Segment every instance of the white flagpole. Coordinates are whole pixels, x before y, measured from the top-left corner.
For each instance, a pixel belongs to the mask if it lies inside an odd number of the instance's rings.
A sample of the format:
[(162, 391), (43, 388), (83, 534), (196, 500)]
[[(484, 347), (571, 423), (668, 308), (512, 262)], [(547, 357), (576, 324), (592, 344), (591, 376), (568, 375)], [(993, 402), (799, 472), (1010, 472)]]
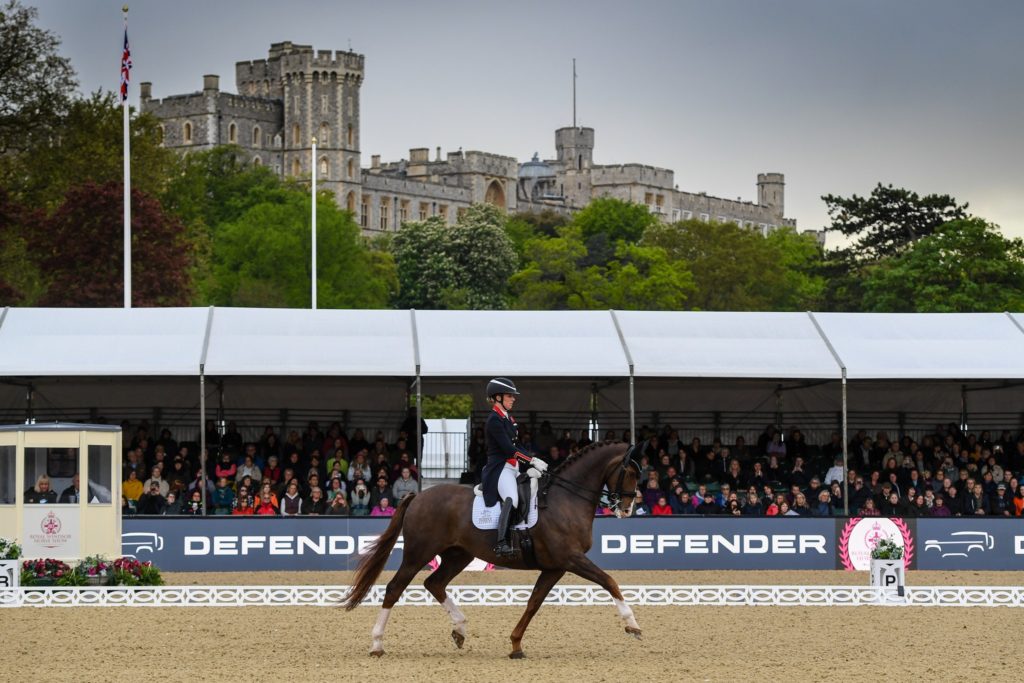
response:
[(317, 167), (316, 150), (317, 140), (314, 136), (312, 139), (312, 157), (311, 161), (312, 171), (311, 175), (312, 211), (311, 223), (312, 243), (311, 269), (312, 271), (311, 286), (311, 295), (312, 309), (317, 310), (317, 230), (316, 201)]
[[(124, 290), (124, 309), (132, 308), (131, 289), (131, 214), (130, 191), (131, 184), (130, 173), (130, 144), (129, 121), (129, 105), (127, 96), (122, 97), (123, 117), (123, 196), (124, 214), (123, 236), (124, 246), (123, 250)], [(126, 36), (128, 6), (124, 5), (123, 10)]]

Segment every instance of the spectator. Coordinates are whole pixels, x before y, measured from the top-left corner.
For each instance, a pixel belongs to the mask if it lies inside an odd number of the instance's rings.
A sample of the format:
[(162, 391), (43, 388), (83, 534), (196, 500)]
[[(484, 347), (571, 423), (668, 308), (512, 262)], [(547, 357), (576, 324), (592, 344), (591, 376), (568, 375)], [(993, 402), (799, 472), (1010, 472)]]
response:
[(230, 487), (229, 480), (223, 476), (218, 479), (217, 486), (214, 491), (211, 501), (214, 515), (230, 515), (234, 506), (235, 498), (235, 494)]
[(357, 479), (370, 480), (372, 475), (370, 467), (366, 457), (368, 452), (364, 449), (356, 453), (354, 460), (350, 463), (348, 471), (348, 478), (351, 483)]
[(935, 494), (935, 503), (930, 512), (930, 516), (935, 517), (952, 517), (951, 509), (946, 506), (943, 494)]
[(276, 485), (280, 481), (283, 474), (282, 468), (278, 465), (278, 457), (273, 455), (268, 457), (266, 465), (263, 470), (262, 475), (262, 481), (269, 481), (272, 485)]
[(714, 497), (710, 492), (706, 492), (702, 502), (697, 506), (696, 511), (698, 514), (705, 515), (713, 515), (718, 514), (722, 511), (720, 506), (715, 501)]
[(833, 515), (833, 508), (829, 491), (821, 490), (818, 495), (815, 506), (810, 511), (811, 516), (818, 517), (828, 517)]
[(259, 487), (259, 492), (256, 498), (257, 501), (261, 501), (264, 494), (268, 495), (271, 502), (275, 509), (279, 508), (279, 499), (273, 488), (269, 482), (263, 482)]
[(328, 506), (326, 514), (334, 516), (349, 516), (351, 512), (346, 495), (342, 494), (338, 494), (332, 498)]
[(58, 502), (62, 504), (75, 504), (79, 503), (81, 499), (80, 486), (80, 475), (77, 473), (72, 476), (72, 484), (65, 489), (61, 494)]
[(794, 496), (794, 502), (791, 509), (796, 515), (803, 516), (811, 516), (811, 510), (805, 494), (801, 491)]
[(665, 496), (665, 493), (660, 489), (660, 485), (655, 471), (651, 471), (651, 477), (647, 482), (643, 491), (643, 502), (648, 510), (652, 510), (660, 498)]
[(760, 460), (753, 462), (751, 474), (746, 479), (746, 485), (755, 487), (759, 491), (765, 489), (763, 488), (771, 482), (764, 471), (762, 462)]
[(322, 491), (318, 486), (311, 489), (310, 496), (305, 508), (306, 510), (305, 514), (319, 516), (327, 514), (327, 502), (323, 495)]
[(28, 489), (25, 493), (25, 503), (30, 504), (52, 504), (58, 502), (58, 497), (56, 492), (52, 490), (49, 478), (45, 474), (41, 474), (37, 478), (35, 486)]
[(879, 510), (881, 516), (888, 517), (899, 517), (903, 515), (903, 507), (900, 502), (899, 496), (895, 491), (891, 491), (883, 500)]
[(287, 487), (285, 495), (281, 498), (279, 510), (281, 516), (296, 516), (305, 514), (303, 507), (303, 500), (299, 492), (298, 483), (293, 480)]
[(371, 506), (371, 500), (370, 493), (363, 480), (357, 479), (350, 495), (350, 510), (352, 516), (364, 516), (369, 515)]
[(732, 487), (727, 483), (721, 484), (719, 495), (715, 496), (715, 501), (721, 508), (725, 508), (733, 492)]
[(236, 481), (241, 479), (246, 476), (251, 477), (252, 481), (258, 483), (262, 480), (262, 473), (259, 468), (255, 463), (251, 455), (246, 454), (244, 458), (243, 463), (238, 469), (236, 475)]
[(418, 485), (412, 477), (411, 471), (409, 467), (403, 467), (400, 476), (392, 487), (392, 491), (395, 499), (399, 502), (408, 495), (418, 492)]
[(792, 509), (786, 501), (783, 501), (779, 506), (779, 516), (788, 517), (799, 516), (799, 513)]
[(254, 515), (272, 516), (278, 514), (278, 507), (272, 502), (270, 493), (262, 492), (259, 501), (254, 510)]
[(250, 490), (245, 487), (240, 487), (237, 496), (235, 496), (231, 515), (252, 515), (255, 513), (254, 498)]
[(182, 506), (181, 514), (195, 516), (203, 516), (203, 511), (202, 494), (201, 490), (193, 490), (190, 496)]
[(859, 509), (858, 514), (863, 517), (872, 516), (880, 516), (880, 513), (876, 506), (873, 498), (867, 498), (862, 508)]
[(664, 496), (660, 496), (651, 511), (654, 516), (666, 516), (674, 514), (672, 508), (669, 504), (667, 498)]
[(169, 516), (182, 515), (182, 505), (177, 492), (172, 490), (168, 492), (166, 499), (166, 504), (164, 507), (162, 514)]
[(1007, 497), (1007, 487), (1005, 483), (1000, 482), (996, 487), (996, 493), (990, 500), (990, 515), (1006, 517), (1014, 516), (1014, 510), (1012, 498)]
[(370, 493), (371, 497), (370, 502), (371, 507), (376, 507), (382, 498), (388, 498), (389, 501), (395, 499), (394, 495), (388, 482), (387, 476), (383, 474), (379, 474)]
[(669, 502), (674, 514), (679, 515), (690, 514), (694, 514), (695, 510), (692, 503), (690, 494), (682, 486), (678, 486), (670, 496)]
[(825, 476), (824, 482), (827, 484), (831, 484), (833, 482), (838, 482), (842, 483), (845, 477), (842, 462), (844, 461), (841, 453), (835, 457), (833, 466), (829, 468)]
[(764, 509), (760, 500), (754, 491), (748, 492), (746, 500), (741, 511), (744, 516), (762, 516), (764, 513)]
[(129, 470), (127, 478), (122, 484), (122, 490), (124, 497), (136, 504), (144, 490), (142, 482), (138, 478), (137, 470)]
[(393, 516), (395, 512), (395, 508), (391, 506), (389, 499), (386, 497), (381, 497), (376, 506), (374, 506), (370, 516), (378, 516), (389, 517)]
[(137, 504), (135, 500), (129, 500), (126, 496), (122, 494), (122, 517), (134, 517), (137, 513)]
[(161, 493), (160, 486), (157, 482), (151, 481), (148, 489), (148, 493), (144, 493), (140, 498), (138, 502), (138, 514), (143, 515), (162, 515), (166, 507), (166, 499)]
[(990, 504), (983, 492), (983, 488), (981, 484), (974, 484), (971, 495), (967, 497), (963, 505), (962, 513), (964, 516), (985, 515), (990, 514)]
[(840, 514), (844, 507), (843, 494), (841, 485), (838, 483), (832, 483), (830, 490), (830, 500), (833, 508), (834, 514)]
[(143, 485), (143, 488), (148, 491), (153, 483), (156, 483), (159, 487), (161, 496), (165, 498), (170, 490), (170, 486), (166, 480), (162, 477), (161, 468), (158, 466), (154, 466), (151, 471), (151, 475)]

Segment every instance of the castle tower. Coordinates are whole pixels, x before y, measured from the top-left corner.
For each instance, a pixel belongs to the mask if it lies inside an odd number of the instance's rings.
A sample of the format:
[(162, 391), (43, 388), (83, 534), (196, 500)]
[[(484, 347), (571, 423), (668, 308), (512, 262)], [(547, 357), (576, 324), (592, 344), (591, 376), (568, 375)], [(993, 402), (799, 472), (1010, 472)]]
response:
[(310, 177), (311, 148), (313, 137), (317, 140), (317, 178), (319, 187), (333, 191), (341, 208), (357, 213), (360, 205), (359, 98), (364, 72), (364, 56), (352, 52), (323, 50), (314, 52), (311, 46), (283, 42), (272, 44), (268, 59), (236, 64), (236, 81), (241, 94), (249, 94), (281, 100), (283, 109), (282, 146), (282, 174), (287, 177)]
[(784, 174), (780, 173), (762, 173), (757, 175), (758, 197), (758, 204), (762, 206), (770, 207), (777, 216), (782, 217), (784, 214)]
[(555, 143), (557, 159), (562, 165), (563, 170), (580, 170), (589, 169), (593, 164), (594, 128), (578, 127), (565, 127), (555, 130), (556, 139)]

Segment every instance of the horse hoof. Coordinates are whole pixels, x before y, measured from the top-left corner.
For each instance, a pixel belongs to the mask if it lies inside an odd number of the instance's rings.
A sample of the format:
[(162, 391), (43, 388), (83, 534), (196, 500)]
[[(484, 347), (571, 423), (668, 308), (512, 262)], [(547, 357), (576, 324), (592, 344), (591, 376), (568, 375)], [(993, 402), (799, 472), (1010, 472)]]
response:
[(451, 636), (455, 644), (458, 649), (462, 649), (465, 641), (465, 636), (456, 630), (452, 630)]
[(625, 627), (625, 632), (629, 635), (633, 636), (636, 640), (642, 640), (642, 632), (639, 628)]
[(371, 657), (375, 657), (378, 658), (382, 657), (385, 653), (383, 650), (374, 650), (369, 653)]
[(521, 650), (517, 650), (509, 654), (509, 659), (525, 659), (525, 653)]

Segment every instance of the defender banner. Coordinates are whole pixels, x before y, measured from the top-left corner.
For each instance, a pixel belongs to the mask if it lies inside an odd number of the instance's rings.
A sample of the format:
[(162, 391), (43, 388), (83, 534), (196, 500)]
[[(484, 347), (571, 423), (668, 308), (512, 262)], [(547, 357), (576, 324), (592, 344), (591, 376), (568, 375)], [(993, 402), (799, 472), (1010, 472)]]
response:
[(958, 569), (975, 570), (1024, 570), (1024, 528), (1019, 519), (1003, 518), (947, 518), (943, 519), (918, 519), (917, 524), (917, 534), (919, 549), (917, 564), (918, 569), (954, 570)]
[[(163, 570), (177, 571), (340, 570), (356, 568), (360, 555), (387, 527), (388, 519), (331, 517), (301, 518), (214, 517), (203, 519), (166, 517), (138, 518), (123, 521), (122, 553), (151, 561)], [(829, 569), (835, 567), (836, 527), (833, 519), (700, 517), (647, 518), (620, 520), (609, 518), (594, 519), (593, 545), (588, 555), (604, 569)], [(386, 567), (396, 570), (401, 560), (401, 537)]]

